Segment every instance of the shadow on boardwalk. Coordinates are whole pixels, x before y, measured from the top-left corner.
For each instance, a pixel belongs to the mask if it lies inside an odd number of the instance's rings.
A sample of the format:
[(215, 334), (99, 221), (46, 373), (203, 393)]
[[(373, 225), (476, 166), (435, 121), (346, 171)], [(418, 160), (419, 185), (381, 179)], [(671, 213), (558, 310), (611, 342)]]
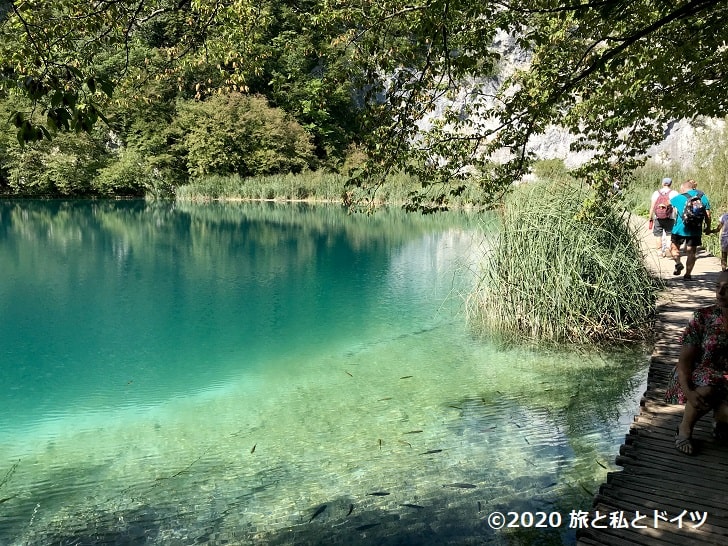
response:
[(641, 403), (640, 413), (636, 417), (616, 460), (622, 471), (609, 473), (605, 484), (600, 487), (589, 521), (592, 527), (578, 531), (577, 541), (582, 545), (641, 545), (728, 544), (728, 446), (715, 442), (711, 435), (711, 417), (706, 415), (697, 425), (694, 434), (697, 453), (692, 457), (679, 453), (674, 446), (675, 431), (682, 415), (682, 407), (663, 403), (663, 396), (679, 352), (679, 336), (695, 309), (715, 303), (714, 287), (720, 270), (719, 259), (700, 251), (693, 273), (694, 280), (686, 281), (680, 276), (673, 276), (674, 262), (668, 259), (660, 259), (653, 248), (654, 240), (642, 223), (643, 243), (647, 250), (649, 267), (666, 281), (667, 289), (658, 303), (657, 337), (650, 365), (647, 389)]

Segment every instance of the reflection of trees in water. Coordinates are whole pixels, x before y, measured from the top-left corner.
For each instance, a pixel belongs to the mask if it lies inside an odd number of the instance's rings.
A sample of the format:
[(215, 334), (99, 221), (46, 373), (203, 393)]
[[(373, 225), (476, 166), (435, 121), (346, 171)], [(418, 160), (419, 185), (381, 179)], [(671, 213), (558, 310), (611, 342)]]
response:
[[(82, 254), (96, 261), (99, 248), (122, 267), (135, 256), (167, 262), (183, 269), (188, 276), (207, 276), (212, 266), (218, 275), (244, 272), (253, 261), (268, 263), (271, 269), (283, 275), (293, 265), (314, 259), (320, 247), (337, 247), (359, 251), (383, 242), (389, 244), (403, 244), (434, 230), (449, 226), (475, 226), (481, 221), (473, 214), (451, 213), (426, 217), (393, 209), (382, 210), (371, 216), (348, 213), (343, 207), (264, 203), (214, 203), (197, 205), (135, 201), (16, 201), (0, 204), (0, 237), (7, 240), (12, 232), (19, 242), (26, 240), (47, 241), (51, 253), (42, 257), (46, 271), (53, 271), (54, 259), (61, 265), (71, 248), (89, 250)], [(19, 258), (21, 249), (4, 246), (2, 252), (8, 252)]]

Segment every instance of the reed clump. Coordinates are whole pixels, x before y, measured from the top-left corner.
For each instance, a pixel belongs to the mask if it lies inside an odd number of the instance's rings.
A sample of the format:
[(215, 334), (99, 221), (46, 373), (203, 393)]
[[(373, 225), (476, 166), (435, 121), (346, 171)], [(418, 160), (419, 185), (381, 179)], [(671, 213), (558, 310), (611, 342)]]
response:
[(587, 188), (562, 182), (555, 184), (529, 184), (517, 187), (502, 206), (502, 226), (489, 247), (476, 288), (470, 296), (467, 307), (471, 326), (482, 334), (508, 342), (547, 344), (610, 342), (621, 343), (647, 339), (650, 335), (656, 296), (661, 284), (646, 269), (637, 236), (629, 222), (629, 214), (610, 201), (601, 202), (593, 215), (583, 216), (581, 208), (586, 199), (593, 197)]

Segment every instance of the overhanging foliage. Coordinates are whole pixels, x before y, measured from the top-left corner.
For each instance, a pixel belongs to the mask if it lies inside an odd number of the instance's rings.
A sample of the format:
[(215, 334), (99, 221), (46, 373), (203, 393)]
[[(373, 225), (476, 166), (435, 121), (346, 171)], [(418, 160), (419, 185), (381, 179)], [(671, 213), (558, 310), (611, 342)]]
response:
[[(295, 112), (321, 142), (336, 136), (343, 125), (331, 123), (331, 115), (348, 116), (340, 107), (346, 89), (358, 89), (354, 101), (363, 114), (358, 136), (366, 142), (369, 159), (366, 168), (354, 176), (351, 199), (376, 189), (395, 168), (420, 176), (426, 196), (412, 196), (415, 207), (445, 206), (449, 195), (463, 191), (464, 184), (480, 184), (484, 200), (492, 200), (528, 170), (533, 157), (528, 144), (553, 123), (568, 128), (577, 139), (576, 148), (595, 151), (594, 159), (581, 173), (602, 194), (621, 173), (637, 164), (646, 149), (663, 138), (666, 123), (674, 119), (726, 115), (728, 96), (726, 86), (728, 5), (718, 0), (664, 1), (660, 0), (560, 2), (550, 1), (429, 0), (419, 3), (397, 0), (374, 2), (314, 0), (278, 4), (233, 0), (207, 2), (190, 0), (99, 0), (87, 2), (27, 0), (19, 3), (5, 2), (0, 12), (0, 90), (27, 96), (32, 106), (11, 116), (21, 142), (52, 137), (53, 129), (86, 131), (101, 118), (119, 89), (130, 90), (155, 77), (194, 91), (190, 97), (202, 98), (219, 89), (247, 92), (253, 86), (271, 85), (276, 102)], [(530, 56), (528, 65), (511, 73), (503, 72), (503, 52), (497, 44), (508, 35)], [(135, 43), (154, 50), (154, 55), (133, 56)], [(447, 107), (448, 100), (459, 96), (456, 109)], [(274, 57), (279, 60), (273, 68), (265, 63)], [(338, 105), (326, 104), (335, 95)]]

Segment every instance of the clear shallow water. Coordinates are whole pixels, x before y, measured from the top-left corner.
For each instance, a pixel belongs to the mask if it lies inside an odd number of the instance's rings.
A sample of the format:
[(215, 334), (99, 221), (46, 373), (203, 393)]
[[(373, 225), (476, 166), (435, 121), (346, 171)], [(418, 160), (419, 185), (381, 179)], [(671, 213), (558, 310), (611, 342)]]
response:
[(461, 544), (467, 541), (505, 543), (534, 539), (555, 543), (574, 541), (570, 530), (494, 532), (485, 523), (490, 511), (560, 511), (566, 522), (568, 510), (587, 507), (622, 441), (642, 391), (647, 359), (640, 353), (574, 355), (493, 347), (470, 336), (464, 323), (461, 297), (479, 260), (483, 237), (474, 218), (458, 215), (423, 218), (390, 211), (372, 217), (347, 215), (338, 208), (256, 204), (179, 206), (123, 202), (17, 202), (0, 204), (0, 397), (6, 410), (0, 414), (0, 544)]

